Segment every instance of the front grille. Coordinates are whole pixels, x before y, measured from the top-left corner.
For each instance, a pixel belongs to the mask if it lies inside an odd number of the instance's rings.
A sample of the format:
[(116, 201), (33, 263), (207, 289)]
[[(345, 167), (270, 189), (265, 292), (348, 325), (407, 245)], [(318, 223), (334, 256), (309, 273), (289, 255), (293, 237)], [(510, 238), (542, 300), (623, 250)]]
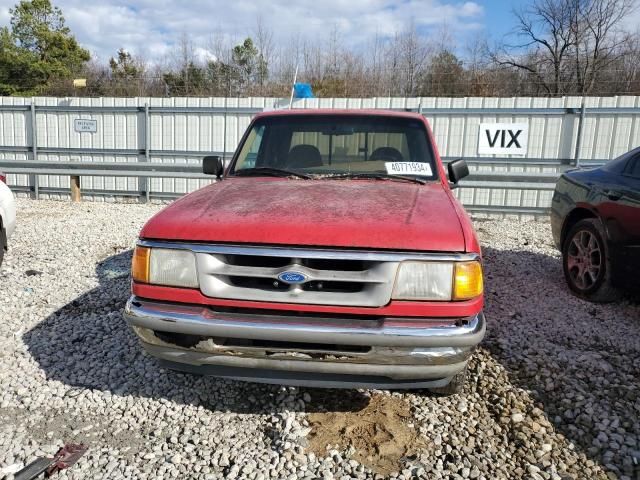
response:
[[(273, 249), (264, 249), (265, 255), (260, 255), (260, 247), (251, 247), (251, 254), (231, 254), (198, 252), (197, 258), (201, 292), (210, 297), (242, 300), (327, 305), (378, 307), (387, 304), (390, 300), (398, 262), (392, 261), (346, 258), (341, 258), (338, 251), (327, 252), (326, 259), (322, 257), (324, 251), (292, 250), (285, 250), (275, 255)], [(278, 276), (285, 272), (295, 272), (304, 275), (304, 282), (293, 284), (282, 280)]]
[[(360, 260), (346, 260), (331, 258), (324, 259), (320, 258), (299, 258), (300, 265), (313, 269), (320, 270), (361, 271), (369, 269), (375, 262)], [(230, 265), (256, 267), (287, 267), (292, 258), (284, 257), (263, 256), (251, 255), (225, 255), (225, 261)]]
[(230, 265), (254, 267), (283, 267), (287, 265), (287, 258), (251, 255), (225, 255), (224, 257), (226, 262)]
[[(291, 285), (276, 279), (257, 277), (249, 277), (229, 276), (229, 281), (235, 286), (245, 288), (253, 288), (271, 291), (286, 291), (290, 289)], [(354, 293), (362, 290), (363, 286), (361, 282), (320, 281), (310, 281), (300, 285), (300, 288), (305, 291), (339, 292)]]

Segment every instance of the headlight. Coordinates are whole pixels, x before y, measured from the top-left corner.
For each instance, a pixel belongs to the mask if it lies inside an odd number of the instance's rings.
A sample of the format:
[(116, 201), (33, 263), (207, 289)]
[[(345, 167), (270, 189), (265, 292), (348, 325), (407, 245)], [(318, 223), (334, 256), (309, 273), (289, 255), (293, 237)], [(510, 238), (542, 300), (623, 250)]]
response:
[(446, 262), (412, 262), (401, 262), (394, 287), (393, 298), (407, 300), (411, 299), (418, 300), (451, 300), (453, 284), (452, 286), (453, 264)]
[(400, 264), (395, 283), (392, 298), (402, 300), (446, 301), (457, 300), (465, 300), (479, 296), (483, 293), (482, 270), (480, 263), (476, 261), (466, 262), (431, 262), (407, 261)]
[(185, 250), (154, 248), (149, 248), (137, 246), (134, 253), (132, 269), (132, 276), (135, 281), (143, 283), (190, 288), (197, 288), (199, 285), (197, 274), (195, 255), (190, 251)]

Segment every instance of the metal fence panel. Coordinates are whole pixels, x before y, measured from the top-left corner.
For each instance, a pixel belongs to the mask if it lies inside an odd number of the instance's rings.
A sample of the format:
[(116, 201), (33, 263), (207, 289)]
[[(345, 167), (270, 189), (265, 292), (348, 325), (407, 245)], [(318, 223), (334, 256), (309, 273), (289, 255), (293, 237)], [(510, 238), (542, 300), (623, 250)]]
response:
[[(544, 212), (550, 204), (552, 184), (533, 183), (534, 189), (510, 181), (513, 176), (525, 174), (533, 178), (546, 174), (558, 174), (577, 160), (584, 164), (604, 162), (640, 145), (640, 97), (614, 97), (510, 98), (328, 98), (296, 100), (292, 108), (376, 108), (421, 111), (430, 122), (438, 148), (445, 162), (461, 157), (466, 159), (473, 175), (499, 174), (502, 182), (476, 182), (473, 177), (456, 193), (470, 210), (493, 212)], [(177, 165), (198, 165), (205, 154), (223, 154), (229, 158), (253, 116), (264, 109), (281, 108), (287, 105), (289, 99), (271, 98), (60, 98), (41, 97), (30, 98), (0, 97), (0, 161), (32, 161), (112, 163), (144, 163)], [(86, 198), (97, 199), (116, 196), (173, 197), (196, 189), (211, 181), (203, 178), (170, 178), (103, 175), (82, 176), (82, 186)], [(528, 123), (528, 150), (526, 158), (477, 154), (480, 123)], [(52, 172), (45, 174), (10, 173), (9, 181), (15, 189), (56, 198), (68, 197), (69, 177)], [(92, 133), (74, 131), (75, 119), (95, 120), (98, 128)]]

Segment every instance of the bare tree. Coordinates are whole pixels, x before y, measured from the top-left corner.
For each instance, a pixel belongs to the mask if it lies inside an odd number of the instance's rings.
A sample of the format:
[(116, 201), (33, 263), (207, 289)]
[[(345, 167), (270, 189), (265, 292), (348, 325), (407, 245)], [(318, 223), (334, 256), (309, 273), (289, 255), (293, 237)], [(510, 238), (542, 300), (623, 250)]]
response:
[(341, 69), (340, 60), (342, 53), (342, 39), (340, 31), (336, 23), (334, 24), (330, 32), (328, 39), (326, 51), (326, 59), (325, 74), (329, 76), (335, 76), (339, 75)]
[(304, 70), (304, 73), (309, 80), (320, 80), (324, 77), (328, 70), (323, 53), (322, 48), (309, 41), (304, 41), (301, 52), (302, 62), (302, 66)]
[(256, 25), (254, 31), (255, 42), (258, 53), (258, 68), (257, 77), (260, 88), (260, 95), (264, 94), (264, 87), (269, 75), (270, 69), (274, 60), (275, 50), (275, 45), (273, 33), (266, 25), (262, 16), (258, 16), (256, 20)]
[(574, 22), (577, 16), (577, 0), (536, 0), (530, 7), (514, 13), (518, 23), (514, 33), (524, 41), (514, 45), (506, 44), (493, 53), (493, 59), (499, 65), (517, 68), (529, 73), (549, 94), (558, 94), (563, 92), (563, 76), (566, 72), (571, 51), (576, 42)]
[(189, 67), (195, 63), (195, 55), (193, 42), (190, 37), (186, 32), (183, 32), (171, 55), (173, 66), (179, 74), (183, 76), (182, 82), (184, 85), (184, 90), (183, 94), (187, 97), (190, 93), (190, 69)]
[(621, 29), (622, 22), (634, 8), (634, 0), (536, 0), (530, 7), (515, 13), (518, 24), (514, 33), (522, 42), (512, 45), (501, 45), (492, 55), (494, 62), (498, 65), (514, 68), (526, 73), (548, 93), (554, 95), (570, 93), (585, 94), (592, 92), (599, 75), (624, 55), (632, 36)]
[(621, 29), (621, 23), (632, 11), (635, 7), (633, 0), (593, 0), (585, 1), (575, 0), (577, 5), (575, 27), (575, 70), (578, 93), (585, 94), (592, 92), (597, 78), (600, 74), (628, 52), (631, 47), (632, 36)]
[(345, 51), (342, 56), (342, 73), (341, 77), (343, 78), (341, 95), (348, 97), (366, 96), (371, 95), (369, 88), (369, 84), (368, 72), (366, 71), (365, 62), (361, 54), (353, 51)]
[(368, 70), (367, 79), (371, 85), (369, 89), (369, 95), (375, 95), (377, 88), (381, 87), (384, 88), (383, 84), (384, 72), (384, 42), (377, 30), (365, 54), (365, 58), (368, 58)]
[(490, 95), (489, 87), (491, 83), (488, 79), (489, 75), (488, 68), (490, 64), (490, 53), (486, 36), (479, 34), (471, 38), (467, 43), (465, 47), (466, 67), (469, 81), (469, 85), (467, 94), (477, 96)]
[(432, 44), (431, 49), (434, 50), (434, 54), (446, 51), (455, 51), (457, 46), (455, 36), (452, 32), (449, 25), (445, 20), (438, 28), (433, 36), (426, 39), (426, 41)]
[[(625, 54), (617, 59), (611, 66), (611, 70), (614, 72), (615, 81), (612, 85), (612, 91), (631, 92), (640, 92), (640, 35), (631, 35), (628, 41)], [(603, 71), (600, 76), (600, 80), (603, 77), (611, 82), (614, 78), (609, 78), (608, 71)]]
[(296, 69), (306, 70), (304, 66), (307, 60), (306, 55), (306, 42), (303, 41), (299, 33), (292, 35), (286, 40), (276, 56), (276, 68), (277, 74), (272, 77), (280, 84), (271, 88), (271, 91), (283, 94), (291, 93), (291, 83), (294, 77)]
[(384, 62), (386, 70), (386, 81), (384, 85), (384, 91), (383, 95), (391, 96), (403, 88), (401, 84), (401, 54), (400, 35), (397, 31), (392, 38), (386, 42), (386, 47), (384, 53)]
[(419, 35), (413, 23), (410, 23), (394, 40), (394, 50), (399, 49), (399, 52), (393, 52), (393, 61), (395, 65), (400, 71), (400, 76), (402, 83), (402, 88), (400, 93), (406, 96), (414, 95), (417, 84), (417, 80), (424, 70), (430, 51), (429, 47), (425, 39)]
[(231, 63), (231, 55), (232, 45), (227, 36), (218, 28), (212, 33), (207, 46), (210, 52), (211, 50), (216, 62)]

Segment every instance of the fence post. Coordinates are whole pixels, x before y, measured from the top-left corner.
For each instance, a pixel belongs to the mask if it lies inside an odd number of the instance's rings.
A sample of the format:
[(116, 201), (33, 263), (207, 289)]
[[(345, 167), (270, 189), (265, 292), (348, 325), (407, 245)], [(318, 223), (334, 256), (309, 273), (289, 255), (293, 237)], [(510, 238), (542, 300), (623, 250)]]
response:
[(581, 109), (578, 123), (578, 127), (576, 145), (574, 156), (574, 163), (576, 167), (580, 167), (580, 153), (583, 137), (583, 131), (585, 115), (586, 114), (585, 99), (586, 98), (582, 97)]
[(226, 163), (226, 151), (227, 129), (227, 121), (228, 101), (228, 97), (225, 97), (224, 109), (225, 107), (223, 118), (223, 153), (222, 158), (223, 164), (226, 168), (227, 164)]
[(70, 178), (71, 200), (74, 202), (81, 202), (81, 197), (80, 176), (78, 175), (71, 175)]
[[(33, 159), (34, 162), (38, 160), (37, 133), (36, 110), (35, 103), (35, 99), (33, 96), (31, 99), (30, 109), (32, 134), (31, 136)], [(38, 176), (34, 174), (29, 174), (29, 188), (33, 187), (34, 191), (34, 198), (39, 200), (39, 187)]]
[[(145, 153), (144, 162), (150, 162), (150, 113), (149, 106), (148, 102), (145, 102), (144, 109), (144, 118), (145, 140), (144, 147)], [(146, 203), (150, 203), (150, 181), (149, 177), (144, 177), (140, 179), (143, 189), (145, 193), (145, 199)]]

